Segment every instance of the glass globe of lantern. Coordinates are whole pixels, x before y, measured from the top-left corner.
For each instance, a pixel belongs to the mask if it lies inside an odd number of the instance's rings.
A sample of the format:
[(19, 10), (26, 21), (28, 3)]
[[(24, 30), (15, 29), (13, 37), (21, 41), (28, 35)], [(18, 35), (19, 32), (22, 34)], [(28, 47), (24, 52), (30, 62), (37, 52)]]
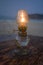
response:
[(27, 26), (28, 20), (28, 15), (26, 11), (24, 10), (19, 10), (17, 16), (17, 22), (18, 26), (24, 27), (22, 26)]

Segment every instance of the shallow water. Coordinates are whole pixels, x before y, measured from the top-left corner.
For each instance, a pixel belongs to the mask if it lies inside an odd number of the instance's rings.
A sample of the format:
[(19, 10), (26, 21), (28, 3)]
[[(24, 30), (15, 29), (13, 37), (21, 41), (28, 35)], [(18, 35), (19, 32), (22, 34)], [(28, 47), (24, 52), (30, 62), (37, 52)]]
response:
[[(16, 32), (17, 33), (16, 29), (17, 31), (17, 22), (14, 20), (0, 20), (0, 41), (6, 40), (10, 40), (15, 38), (16, 34), (15, 36), (15, 30)], [(28, 28), (27, 31), (28, 35), (29, 35), (42, 36), (43, 38), (43, 20), (29, 20), (28, 24)]]
[(28, 31), (27, 29), (28, 33), (28, 34), (38, 36), (43, 36), (43, 20), (30, 20), (28, 24)]

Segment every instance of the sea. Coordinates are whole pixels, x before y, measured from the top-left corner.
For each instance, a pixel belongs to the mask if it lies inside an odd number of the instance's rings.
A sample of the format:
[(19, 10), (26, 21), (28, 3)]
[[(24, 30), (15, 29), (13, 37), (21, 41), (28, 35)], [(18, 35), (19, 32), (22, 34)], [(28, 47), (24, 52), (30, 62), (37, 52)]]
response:
[[(8, 40), (15, 39), (17, 33), (18, 27), (17, 21), (13, 19), (14, 20), (10, 19), (12, 20), (8, 19), (1, 19), (0, 22), (0, 42), (3, 41)], [(28, 21), (27, 28), (27, 33), (28, 35), (39, 36), (43, 37), (43, 19), (39, 20), (41, 19), (37, 20), (35, 19), (31, 19)]]

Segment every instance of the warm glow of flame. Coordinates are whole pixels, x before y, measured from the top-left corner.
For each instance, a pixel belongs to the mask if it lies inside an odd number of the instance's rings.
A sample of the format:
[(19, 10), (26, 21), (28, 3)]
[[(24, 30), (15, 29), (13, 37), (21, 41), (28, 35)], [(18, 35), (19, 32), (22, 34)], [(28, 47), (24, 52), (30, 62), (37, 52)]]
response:
[(25, 22), (25, 20), (23, 12), (21, 14), (21, 22)]
[(26, 25), (28, 21), (28, 15), (26, 11), (24, 10), (20, 10), (18, 11), (17, 20), (19, 25)]
[(25, 22), (25, 19), (23, 18), (22, 17), (21, 22)]

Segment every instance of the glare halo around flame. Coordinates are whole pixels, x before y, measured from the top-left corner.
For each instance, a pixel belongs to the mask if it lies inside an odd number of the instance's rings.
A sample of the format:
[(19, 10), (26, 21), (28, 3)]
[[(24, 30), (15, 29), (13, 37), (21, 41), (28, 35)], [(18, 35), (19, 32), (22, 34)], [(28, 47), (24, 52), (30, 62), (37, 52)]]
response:
[(23, 26), (21, 25), (25, 26), (28, 22), (28, 13), (24, 10), (19, 10), (17, 16), (17, 21), (18, 25)]

